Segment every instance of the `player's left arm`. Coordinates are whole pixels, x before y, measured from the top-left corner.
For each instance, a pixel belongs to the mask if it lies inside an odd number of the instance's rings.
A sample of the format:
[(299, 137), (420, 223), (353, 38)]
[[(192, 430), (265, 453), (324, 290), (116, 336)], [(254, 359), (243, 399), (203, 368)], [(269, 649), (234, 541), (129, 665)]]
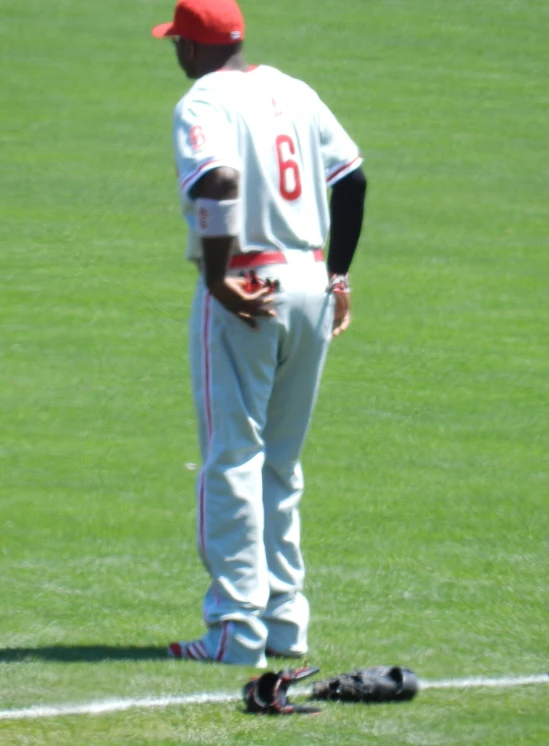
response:
[(335, 298), (335, 304), (333, 336), (337, 336), (348, 328), (351, 320), (350, 309), (350, 289), (348, 279), (348, 274), (361, 234), (367, 188), (367, 181), (363, 170), (360, 166), (333, 184), (330, 205), (331, 229), (327, 264), (330, 278), (330, 286)]
[(229, 257), (238, 250), (238, 215), (230, 216), (240, 210), (239, 195), (239, 173), (234, 169), (226, 167), (210, 169), (192, 188), (190, 195), (194, 201), (197, 212), (197, 228), (201, 234), (203, 273), (205, 284), (211, 294), (226, 308), (253, 328), (257, 328), (257, 317), (272, 317), (276, 314), (269, 306), (273, 298), (268, 298), (269, 288), (262, 288), (255, 292), (248, 292), (245, 288), (247, 280), (228, 276)]

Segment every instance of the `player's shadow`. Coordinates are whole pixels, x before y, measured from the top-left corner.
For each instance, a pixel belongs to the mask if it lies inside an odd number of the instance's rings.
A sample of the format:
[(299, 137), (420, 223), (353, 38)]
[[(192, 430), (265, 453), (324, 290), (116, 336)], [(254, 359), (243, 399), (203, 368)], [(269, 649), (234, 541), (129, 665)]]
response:
[(138, 661), (168, 659), (166, 647), (142, 646), (118, 646), (88, 645), (74, 646), (52, 645), (54, 646), (10, 648), (0, 649), (0, 664), (28, 662), (39, 660), (52, 662), (69, 663), (99, 663), (109, 661)]

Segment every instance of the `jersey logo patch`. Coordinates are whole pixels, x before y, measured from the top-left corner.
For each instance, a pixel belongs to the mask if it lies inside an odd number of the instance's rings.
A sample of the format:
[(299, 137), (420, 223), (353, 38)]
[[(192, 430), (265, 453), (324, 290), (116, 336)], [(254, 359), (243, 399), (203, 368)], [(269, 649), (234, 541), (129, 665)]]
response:
[(197, 125), (191, 127), (189, 133), (189, 141), (192, 148), (196, 151), (203, 147), (206, 141), (206, 138), (203, 131), (201, 126)]

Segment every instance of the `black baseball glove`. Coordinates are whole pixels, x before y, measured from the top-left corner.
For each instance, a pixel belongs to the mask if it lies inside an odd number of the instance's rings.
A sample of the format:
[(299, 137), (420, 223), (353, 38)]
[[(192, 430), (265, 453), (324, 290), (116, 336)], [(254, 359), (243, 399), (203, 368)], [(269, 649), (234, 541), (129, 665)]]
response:
[(306, 705), (296, 705), (288, 701), (286, 693), (291, 684), (315, 674), (321, 669), (317, 667), (309, 667), (296, 670), (287, 670), (276, 673), (268, 672), (248, 682), (243, 689), (243, 696), (247, 711), (256, 714), (318, 714), (322, 711), (315, 707)]
[(360, 669), (318, 682), (314, 684), (312, 698), (372, 703), (400, 701), (413, 699), (418, 690), (418, 681), (416, 675), (408, 669), (397, 666), (379, 666)]

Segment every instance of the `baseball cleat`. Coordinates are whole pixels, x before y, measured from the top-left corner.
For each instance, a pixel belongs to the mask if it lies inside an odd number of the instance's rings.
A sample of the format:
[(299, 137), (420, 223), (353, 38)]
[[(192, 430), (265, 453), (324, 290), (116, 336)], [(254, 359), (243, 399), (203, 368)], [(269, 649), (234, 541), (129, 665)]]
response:
[(174, 658), (179, 659), (199, 661), (212, 661), (214, 660), (208, 653), (202, 639), (189, 642), (173, 642), (168, 645), (168, 656)]

